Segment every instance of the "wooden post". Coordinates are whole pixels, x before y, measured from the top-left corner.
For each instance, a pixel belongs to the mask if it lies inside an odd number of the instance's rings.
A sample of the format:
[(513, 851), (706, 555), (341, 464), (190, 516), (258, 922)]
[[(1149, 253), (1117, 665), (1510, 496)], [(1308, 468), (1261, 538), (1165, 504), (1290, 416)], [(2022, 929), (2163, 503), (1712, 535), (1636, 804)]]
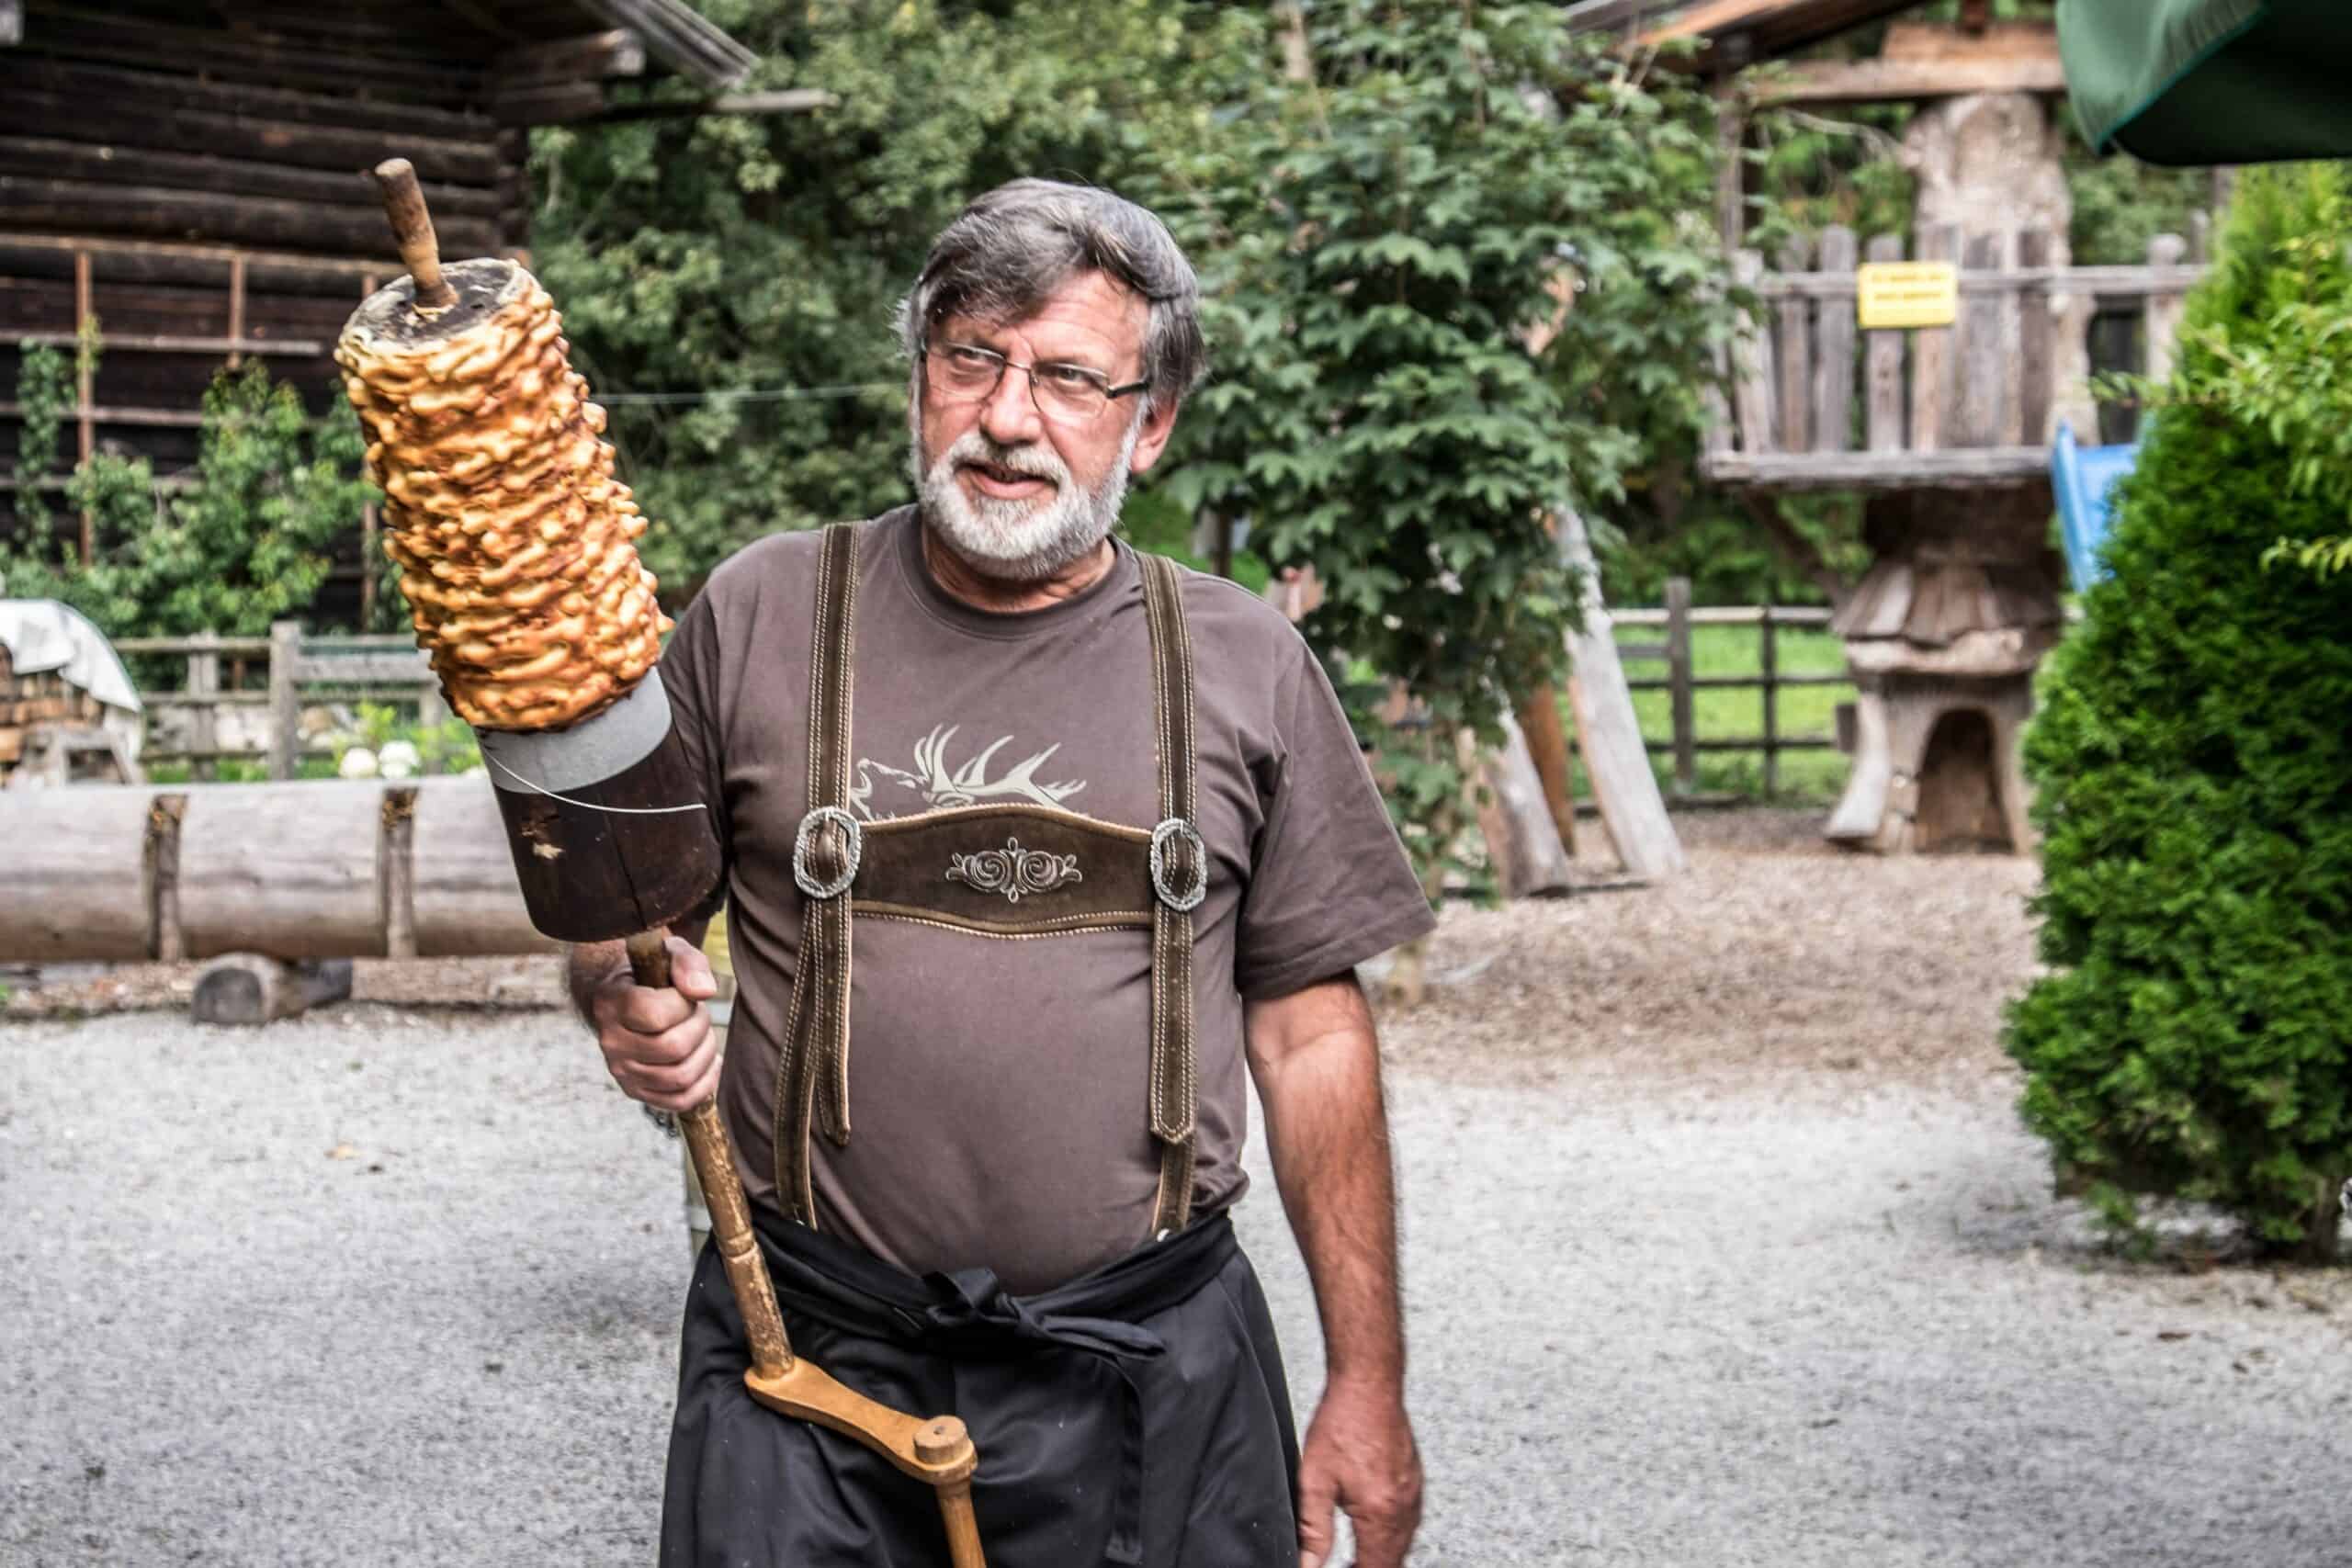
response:
[(1775, 799), (1778, 790), (1777, 661), (1775, 605), (1763, 605), (1759, 626), (1759, 670), (1762, 702), (1762, 788), (1766, 801)]
[(268, 671), (271, 721), (269, 770), (272, 780), (290, 780), (295, 776), (299, 749), (300, 708), (295, 677), (301, 639), (300, 626), (294, 621), (280, 621), (272, 624)]
[[(1904, 333), (1899, 329), (1877, 329), (1865, 333), (1866, 383), (1865, 446), (1871, 453), (1900, 451), (1904, 444), (1903, 364)], [(1866, 258), (1872, 263), (1891, 263), (1902, 260), (1903, 243), (1898, 235), (1883, 234), (1872, 237), (1866, 247)]]
[[(1948, 445), (1944, 427), (1951, 378), (1951, 327), (1917, 329), (1912, 335), (1910, 449), (1938, 450)], [(1952, 224), (1941, 223), (1923, 227), (1917, 238), (1917, 259), (1925, 262), (1958, 262), (1959, 254), (1958, 231)]]
[(220, 691), (220, 656), (216, 649), (220, 639), (216, 632), (207, 631), (193, 640), (198, 645), (187, 657), (187, 689), (189, 696), (206, 699), (192, 709), (191, 745), (198, 754), (192, 761), (192, 776), (202, 781), (217, 777), (217, 762), (210, 754), (218, 748), (218, 697)]
[[(1843, 451), (1850, 448), (1851, 410), (1855, 374), (1854, 359), (1857, 310), (1853, 302), (1824, 299), (1818, 304), (1813, 382), (1812, 446), (1815, 451)], [(1856, 236), (1849, 228), (1833, 224), (1822, 231), (1817, 269), (1824, 274), (1842, 273), (1851, 276), (1856, 265)]]
[[(92, 266), (90, 252), (77, 249), (74, 253), (75, 321), (75, 351), (79, 463), (88, 464), (95, 453), (94, 379), (85, 342), (92, 318)], [(80, 513), (79, 554), (84, 567), (93, 564), (95, 553), (95, 513), (86, 507)]]
[[(378, 575), (381, 568), (379, 548), (379, 513), (376, 503), (371, 501), (363, 504), (361, 511), (362, 538), (361, 544), (360, 624), (363, 631), (373, 629), (373, 619), (378, 593)], [(362, 275), (361, 296), (363, 301), (376, 292), (377, 277), (372, 274)]]
[[(233, 341), (242, 341), (244, 336), (246, 293), (246, 256), (240, 251), (232, 256), (230, 264), (230, 291), (228, 337)], [(233, 370), (239, 368), (242, 363), (242, 353), (232, 348), (227, 355), (227, 368)]]
[[(2145, 375), (2158, 384), (2169, 379), (2176, 359), (2176, 338), (2187, 298), (2183, 292), (2170, 291), (2148, 296), (2145, 316)], [(2180, 265), (2187, 247), (2180, 235), (2159, 234), (2150, 240), (2147, 249), (2148, 264), (2154, 268)]]
[[(1782, 297), (1778, 305), (1778, 432), (1781, 450), (1794, 452), (1808, 450), (1811, 445), (1809, 415), (1811, 348), (1810, 334), (1811, 301), (1800, 294)], [(1783, 274), (1806, 271), (1811, 252), (1808, 241), (1799, 236), (1783, 247), (1777, 263)]]
[[(1960, 376), (1954, 409), (1952, 444), (1965, 448), (1998, 445), (2002, 430), (2008, 368), (2003, 355), (2001, 320), (2003, 292), (1963, 292), (1961, 302)], [(1967, 239), (1963, 269), (1972, 275), (1999, 270), (2003, 245), (1998, 234), (1976, 234)]]
[(1695, 748), (1690, 608), (1690, 580), (1678, 577), (1669, 579), (1665, 588), (1668, 620), (1667, 642), (1672, 723), (1675, 790), (1679, 795), (1695, 794)]
[(1632, 705), (1588, 536), (1579, 515), (1565, 507), (1557, 514), (1561, 558), (1581, 575), (1582, 628), (1572, 641), (1574, 669), (1569, 690), (1582, 761), (1604, 824), (1628, 874), (1646, 879), (1688, 870), (1688, 863), (1658, 790)]
[[(2054, 327), (2051, 296), (2046, 285), (2028, 284), (2018, 294), (2019, 322), (2018, 442), (2039, 446), (2051, 439), (2050, 416), (2056, 397)], [(2019, 267), (2030, 270), (2048, 266), (2054, 253), (2053, 237), (2045, 228), (2022, 231), (2018, 237)]]
[(1548, 682), (1533, 689), (1517, 712), (1518, 723), (1544, 788), (1547, 807), (1565, 852), (1572, 861), (1576, 855), (1575, 812), (1570, 782), (1569, 754), (1560, 706), (1560, 695)]
[(1725, 254), (1733, 254), (1739, 250), (1744, 231), (1744, 172), (1742, 153), (1746, 127), (1746, 113), (1734, 75), (1724, 75), (1713, 89), (1716, 104), (1716, 138), (1717, 171), (1716, 218)]
[[(1776, 450), (1776, 423), (1773, 414), (1774, 380), (1770, 316), (1759, 302), (1754, 315), (1745, 319), (1733, 343), (1733, 398), (1740, 451), (1752, 454)], [(1740, 250), (1733, 255), (1733, 275), (1736, 286), (1752, 291), (1763, 275), (1763, 257), (1754, 250)]]

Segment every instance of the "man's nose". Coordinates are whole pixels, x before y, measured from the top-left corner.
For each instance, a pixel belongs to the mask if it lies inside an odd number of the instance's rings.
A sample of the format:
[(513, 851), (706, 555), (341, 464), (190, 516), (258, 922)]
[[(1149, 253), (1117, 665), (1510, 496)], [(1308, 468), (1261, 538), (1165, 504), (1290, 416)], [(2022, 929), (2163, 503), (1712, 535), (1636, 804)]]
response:
[(1036, 441), (1042, 434), (1042, 423), (1034, 400), (1025, 370), (1008, 364), (996, 387), (982, 407), (979, 422), (982, 432), (1000, 446), (1012, 446)]

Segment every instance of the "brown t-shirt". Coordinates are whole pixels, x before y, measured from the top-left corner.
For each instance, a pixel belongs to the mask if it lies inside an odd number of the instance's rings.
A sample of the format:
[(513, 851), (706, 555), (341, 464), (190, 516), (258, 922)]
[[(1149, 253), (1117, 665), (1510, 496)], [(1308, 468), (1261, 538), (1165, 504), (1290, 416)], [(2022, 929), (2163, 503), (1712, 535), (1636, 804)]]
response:
[[(984, 1266), (1021, 1292), (1048, 1288), (1118, 1257), (1147, 1239), (1159, 1168), (1148, 1122), (1149, 933), (1123, 929), (1007, 939), (899, 919), (860, 918), (854, 922), (847, 1148), (813, 1137), (818, 1224), (910, 1272)], [(1199, 1094), (1195, 1211), (1206, 1213), (1238, 1198), (1247, 1115), (1242, 1000), (1283, 996), (1430, 930), (1432, 919), (1327, 678), (1295, 629), (1273, 609), (1227, 581), (1187, 572), (1182, 596), (1195, 651), (1198, 824), (1213, 863), (1206, 900), (1194, 913)], [(1105, 577), (1075, 597), (1034, 613), (989, 615), (947, 596), (925, 565), (913, 508), (865, 524), (859, 536), (851, 807), (867, 820), (989, 802), (1035, 803), (1147, 829), (1159, 819), (1149, 658), (1139, 563), (1124, 544)], [(772, 535), (729, 558), (684, 615), (661, 665), (681, 741), (702, 772), (729, 851), (729, 942), (738, 987), (720, 1100), (753, 1202), (772, 1204), (776, 1071), (801, 926), (790, 852), (806, 802), (811, 642), (820, 534)]]

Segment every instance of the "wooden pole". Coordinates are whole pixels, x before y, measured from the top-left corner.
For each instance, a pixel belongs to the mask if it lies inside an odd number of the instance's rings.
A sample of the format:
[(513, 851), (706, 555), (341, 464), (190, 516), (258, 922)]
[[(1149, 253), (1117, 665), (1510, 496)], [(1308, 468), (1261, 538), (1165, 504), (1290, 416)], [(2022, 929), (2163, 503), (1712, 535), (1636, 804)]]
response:
[[(242, 341), (244, 336), (246, 293), (246, 258), (241, 252), (231, 258), (228, 337), (233, 341)], [(233, 370), (241, 367), (243, 355), (233, 348), (227, 356), (227, 367)]]
[(1777, 657), (1775, 607), (1769, 604), (1763, 606), (1759, 628), (1759, 673), (1761, 682), (1763, 760), (1762, 775), (1764, 797), (1770, 802), (1778, 793)]
[(1545, 803), (1565, 853), (1572, 862), (1576, 854), (1575, 815), (1570, 779), (1569, 753), (1560, 706), (1560, 694), (1547, 682), (1535, 688), (1517, 713), (1518, 723), (1543, 787)]
[(1636, 877), (1654, 877), (1687, 870), (1688, 863), (1662, 800), (1632, 705), (1589, 542), (1579, 515), (1565, 508), (1557, 513), (1561, 558), (1582, 575), (1583, 625), (1573, 642), (1574, 670), (1569, 688), (1581, 757), (1605, 826), (1626, 870)]
[(1695, 795), (1695, 719), (1691, 682), (1693, 668), (1690, 611), (1690, 580), (1678, 577), (1668, 580), (1666, 593), (1668, 619), (1667, 643), (1672, 724), (1675, 789), (1679, 795)]
[(411, 161), (395, 157), (379, 164), (373, 173), (402, 259), (415, 283), (415, 305), (422, 311), (444, 310), (457, 302), (456, 291), (445, 281), (440, 268), (436, 237)]
[(298, 756), (300, 709), (294, 671), (299, 655), (301, 637), (300, 623), (280, 620), (271, 626), (268, 673), (271, 724), (269, 760), (270, 778), (281, 781), (294, 778)]
[[(79, 463), (88, 465), (95, 453), (94, 378), (90, 362), (89, 344), (92, 318), (92, 263), (87, 250), (74, 251), (77, 413)], [(93, 564), (95, 552), (95, 512), (85, 507), (80, 513), (79, 553), (84, 567)]]
[(212, 754), (217, 749), (218, 696), (220, 692), (220, 654), (216, 651), (220, 637), (216, 632), (207, 631), (197, 639), (204, 648), (187, 655), (187, 690), (191, 696), (208, 699), (192, 710), (190, 745), (198, 754), (191, 765), (194, 778), (210, 781), (217, 775), (217, 763)]

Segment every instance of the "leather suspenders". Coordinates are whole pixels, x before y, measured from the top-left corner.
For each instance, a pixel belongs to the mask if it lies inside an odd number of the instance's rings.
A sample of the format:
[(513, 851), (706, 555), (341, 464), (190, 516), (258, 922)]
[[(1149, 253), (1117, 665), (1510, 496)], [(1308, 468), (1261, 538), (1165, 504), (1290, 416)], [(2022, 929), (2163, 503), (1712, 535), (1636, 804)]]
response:
[[(1152, 1235), (1179, 1232), (1190, 1221), (1196, 1136), (1197, 1068), (1193, 976), (1193, 912), (1205, 896), (1209, 858), (1194, 822), (1196, 778), (1193, 664), (1176, 566), (1159, 557), (1141, 556), (1151, 671), (1159, 824), (1148, 832), (1048, 807), (995, 806), (936, 811), (867, 825), (849, 812), (857, 525), (833, 525), (823, 538), (817, 592), (809, 715), (808, 810), (797, 834), (792, 870), (804, 898), (802, 937), (778, 1069), (775, 1135), (775, 1185), (787, 1215), (816, 1226), (810, 1138), (817, 1130), (842, 1147), (851, 1137), (847, 1082), (852, 909), (989, 936), (1047, 935), (1068, 931), (1148, 926), (1150, 942), (1149, 1128), (1161, 1157)], [(1008, 839), (1008, 828), (1031, 840), (1025, 856)], [(1006, 878), (1019, 897), (998, 901)]]

